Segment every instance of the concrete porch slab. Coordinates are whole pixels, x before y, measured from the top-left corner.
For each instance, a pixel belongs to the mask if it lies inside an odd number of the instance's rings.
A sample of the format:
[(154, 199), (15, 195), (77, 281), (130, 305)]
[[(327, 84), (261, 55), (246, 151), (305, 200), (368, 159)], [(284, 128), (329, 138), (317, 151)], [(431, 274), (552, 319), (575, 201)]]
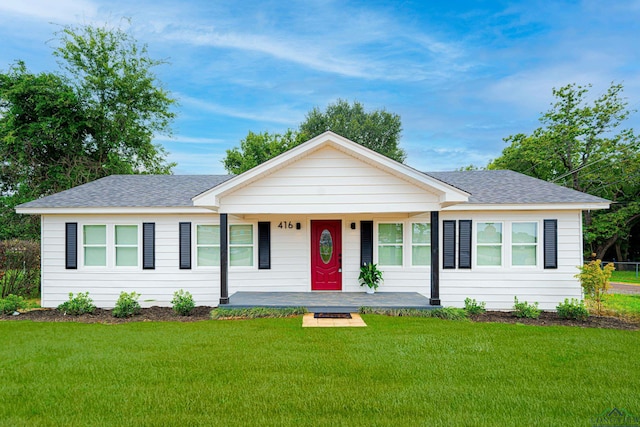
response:
[(380, 292), (373, 294), (368, 294), (364, 292), (237, 292), (230, 296), (228, 304), (221, 305), (218, 307), (238, 308), (267, 307), (271, 308), (304, 307), (310, 312), (357, 313), (360, 307), (384, 308), (396, 309), (400, 308), (427, 309), (441, 308), (429, 304), (429, 299), (421, 294), (413, 292)]

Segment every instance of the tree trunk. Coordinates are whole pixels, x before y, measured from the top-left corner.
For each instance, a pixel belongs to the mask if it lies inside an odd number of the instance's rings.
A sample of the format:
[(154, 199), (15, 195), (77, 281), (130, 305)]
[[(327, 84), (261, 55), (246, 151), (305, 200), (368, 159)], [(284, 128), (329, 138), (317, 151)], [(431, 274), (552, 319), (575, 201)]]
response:
[(612, 245), (616, 243), (618, 239), (618, 235), (614, 235), (603, 243), (603, 244), (597, 247), (596, 252), (596, 258), (602, 260), (608, 250)]

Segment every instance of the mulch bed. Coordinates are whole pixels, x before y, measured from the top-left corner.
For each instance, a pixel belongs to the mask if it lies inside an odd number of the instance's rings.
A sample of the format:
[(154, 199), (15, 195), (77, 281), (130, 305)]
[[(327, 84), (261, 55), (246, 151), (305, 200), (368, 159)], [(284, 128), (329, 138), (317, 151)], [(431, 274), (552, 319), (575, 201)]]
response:
[[(209, 320), (211, 311), (215, 307), (203, 306), (196, 307), (189, 316), (181, 316), (177, 314), (169, 307), (159, 307), (155, 306), (150, 308), (143, 308), (141, 313), (130, 318), (121, 319), (113, 317), (112, 311), (98, 308), (93, 314), (87, 314), (78, 316), (66, 315), (56, 309), (36, 309), (24, 312), (17, 316), (9, 315), (0, 315), (0, 320), (29, 320), (41, 322), (71, 322), (117, 324), (132, 322), (169, 321), (189, 322)], [(482, 322), (515, 323), (540, 326), (569, 326), (631, 330), (640, 330), (640, 323), (614, 317), (598, 316), (591, 316), (584, 321), (560, 319), (555, 312), (542, 312), (540, 319), (515, 318), (511, 312), (489, 311), (480, 315), (471, 316), (471, 321)]]

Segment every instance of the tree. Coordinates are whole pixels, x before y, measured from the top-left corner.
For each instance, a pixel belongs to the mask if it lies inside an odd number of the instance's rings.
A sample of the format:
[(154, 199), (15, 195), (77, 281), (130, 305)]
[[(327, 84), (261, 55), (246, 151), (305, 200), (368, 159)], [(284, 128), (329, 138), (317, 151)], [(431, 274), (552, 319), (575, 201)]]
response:
[(145, 47), (139, 47), (132, 37), (120, 30), (89, 27), (74, 28), (66, 27), (61, 34), (61, 45), (55, 53), (68, 73), (64, 75), (56, 73), (31, 74), (22, 62), (15, 63), (6, 73), (0, 73), (0, 195), (0, 240), (14, 237), (37, 238), (39, 234), (39, 220), (35, 218), (15, 214), (14, 207), (19, 204), (112, 174), (149, 173), (170, 173), (173, 165), (166, 162), (166, 154), (162, 147), (151, 143), (155, 133), (170, 133), (170, 123), (175, 115), (169, 110), (174, 101), (160, 86), (150, 70), (160, 63), (149, 58)]
[(611, 200), (616, 202), (610, 210), (585, 214), (585, 246), (588, 253), (595, 252), (600, 259), (611, 246), (629, 237), (631, 227), (640, 219), (640, 204), (637, 200), (640, 193), (640, 163), (639, 142), (632, 129), (619, 129), (631, 112), (627, 107), (628, 103), (622, 96), (623, 86), (619, 84), (612, 84), (607, 91), (590, 103), (586, 100), (591, 86), (568, 85), (552, 91), (556, 100), (548, 111), (538, 120), (543, 124), (529, 135), (517, 134), (505, 138), (505, 142), (509, 143), (500, 156), (488, 165), (488, 169), (509, 169)]
[(304, 142), (301, 134), (289, 129), (283, 134), (271, 133), (265, 132), (256, 134), (250, 131), (245, 139), (241, 140), (240, 147), (236, 147), (226, 150), (227, 155), (223, 161), (225, 169), (230, 173), (235, 174), (239, 174), (252, 168)]
[(299, 129), (306, 139), (310, 139), (328, 130), (332, 131), (342, 136), (399, 162), (403, 162), (406, 157), (406, 152), (398, 146), (402, 128), (400, 116), (383, 110), (377, 110), (367, 113), (362, 104), (356, 101), (351, 104), (344, 100), (338, 99), (337, 103), (328, 105), (324, 113), (317, 106), (308, 113), (304, 122), (300, 124)]
[(345, 101), (340, 99), (335, 103), (328, 106), (324, 113), (316, 107), (308, 113), (304, 122), (300, 124), (298, 131), (289, 129), (283, 134), (265, 132), (256, 134), (250, 131), (246, 138), (242, 140), (240, 146), (226, 151), (227, 155), (223, 160), (224, 167), (229, 173), (238, 174), (248, 170), (328, 130), (332, 131), (351, 140), (400, 162), (404, 161), (406, 154), (398, 145), (401, 131), (401, 121), (399, 116), (382, 110), (377, 110), (370, 113), (365, 112), (363, 105), (355, 101), (352, 105)]

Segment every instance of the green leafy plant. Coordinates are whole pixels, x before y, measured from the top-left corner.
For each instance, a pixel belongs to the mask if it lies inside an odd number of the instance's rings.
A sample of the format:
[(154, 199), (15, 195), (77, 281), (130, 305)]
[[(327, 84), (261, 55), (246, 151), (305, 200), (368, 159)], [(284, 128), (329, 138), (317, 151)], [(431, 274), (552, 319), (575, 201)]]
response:
[(477, 315), (482, 314), (486, 312), (486, 302), (477, 302), (476, 299), (466, 298), (464, 301), (464, 310), (470, 315)]
[(28, 303), (23, 297), (11, 294), (5, 297), (4, 299), (0, 299), (0, 314), (11, 314), (19, 309), (27, 308)]
[(69, 293), (69, 300), (61, 304), (57, 308), (58, 310), (70, 315), (79, 315), (87, 313), (91, 314), (95, 311), (96, 307), (93, 303), (93, 300), (89, 296), (89, 292), (83, 293), (79, 292), (74, 298), (73, 293)]
[(602, 268), (602, 261), (597, 259), (578, 267), (581, 272), (574, 276), (579, 279), (585, 295), (594, 301), (597, 314), (602, 314), (603, 306), (603, 295), (605, 295), (610, 287), (610, 280), (615, 267), (611, 262)]
[(254, 307), (252, 308), (217, 308), (211, 311), (211, 318), (215, 320), (224, 319), (241, 319), (264, 318), (282, 318), (296, 316), (307, 312), (306, 308), (302, 307), (276, 308), (258, 307)]
[(385, 308), (375, 308), (363, 306), (359, 308), (359, 314), (375, 314), (396, 317), (412, 317), (435, 318), (450, 320), (460, 320), (468, 318), (467, 313), (464, 309), (452, 307), (445, 307), (433, 309), (421, 309), (401, 308), (397, 309)]
[(364, 264), (360, 269), (360, 273), (358, 279), (361, 286), (366, 286), (373, 289), (376, 290), (383, 281), (383, 273), (378, 268), (376, 264), (372, 263)]
[(114, 317), (121, 318), (130, 317), (136, 314), (139, 314), (141, 310), (141, 305), (137, 302), (140, 295), (135, 292), (128, 293), (124, 292), (121, 292), (112, 313)]
[(517, 298), (518, 297), (514, 297), (514, 315), (519, 318), (527, 318), (536, 319), (540, 317), (541, 311), (538, 307), (538, 301), (533, 304), (529, 304), (527, 301), (519, 302)]
[(173, 310), (179, 315), (186, 316), (190, 314), (195, 307), (195, 303), (192, 296), (188, 291), (186, 292), (181, 289), (178, 291), (174, 292), (174, 296), (171, 302)]
[(588, 311), (583, 301), (572, 298), (571, 300), (565, 299), (563, 303), (558, 304), (556, 308), (557, 309), (557, 313), (560, 318), (568, 319), (585, 320), (589, 315)]

